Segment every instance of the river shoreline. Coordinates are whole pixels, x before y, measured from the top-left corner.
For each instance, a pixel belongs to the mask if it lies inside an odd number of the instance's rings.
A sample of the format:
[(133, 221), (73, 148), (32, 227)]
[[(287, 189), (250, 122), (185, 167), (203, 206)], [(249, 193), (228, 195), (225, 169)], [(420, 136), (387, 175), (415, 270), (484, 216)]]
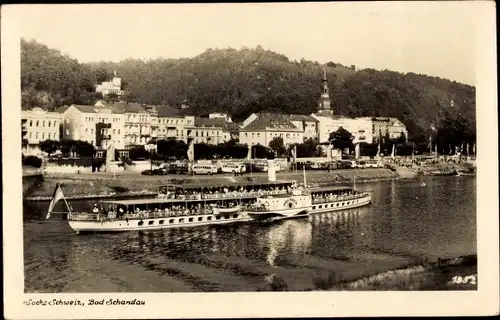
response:
[[(201, 185), (219, 185), (235, 183), (262, 182), (267, 180), (267, 173), (233, 177), (229, 175), (219, 176), (181, 176), (177, 175), (167, 176), (154, 176), (124, 175), (117, 177), (108, 174), (88, 175), (45, 175), (40, 183), (27, 194), (24, 194), (24, 201), (50, 201), (55, 187), (59, 182), (67, 200), (108, 199), (134, 197), (149, 197), (157, 195), (158, 187), (169, 184), (197, 183)], [(355, 176), (357, 183), (361, 183), (377, 181), (407, 179), (388, 169), (364, 169), (361, 170), (312, 171), (307, 173), (307, 179), (308, 185), (322, 185), (353, 184)], [(303, 179), (303, 172), (279, 172), (276, 180), (294, 180), (301, 183)]]
[[(145, 176), (138, 174), (97, 172), (99, 173), (69, 174), (40, 174), (36, 180), (36, 185), (29, 179), (23, 179), (23, 200), (28, 201), (50, 201), (55, 188), (58, 182), (68, 200), (114, 199), (118, 198), (145, 197), (156, 196), (159, 187), (169, 184), (181, 185), (188, 183), (193, 183), (206, 186), (254, 182), (267, 182), (268, 177), (266, 172), (254, 173), (247, 173), (242, 176), (233, 176), (229, 174), (208, 176), (176, 175), (154, 176)], [(435, 171), (457, 170), (460, 165), (448, 166), (439, 165), (419, 168), (418, 173), (413, 168), (397, 167), (393, 170), (382, 168), (358, 169), (347, 169), (327, 171), (308, 171), (306, 176), (308, 185), (319, 186), (342, 184), (353, 184), (355, 178), (357, 183), (362, 183), (389, 180), (410, 180), (421, 176), (434, 175)], [(277, 180), (296, 181), (302, 183), (304, 176), (302, 171), (283, 171), (277, 173)]]

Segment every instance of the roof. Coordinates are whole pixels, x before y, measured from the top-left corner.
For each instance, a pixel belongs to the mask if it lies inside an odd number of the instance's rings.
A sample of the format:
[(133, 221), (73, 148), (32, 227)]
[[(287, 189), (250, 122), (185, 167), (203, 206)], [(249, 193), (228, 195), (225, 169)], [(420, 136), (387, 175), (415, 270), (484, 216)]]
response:
[(144, 106), (138, 103), (132, 102), (129, 103), (125, 102), (108, 102), (100, 101), (100, 103), (102, 103), (104, 107), (95, 107), (98, 108), (109, 108), (114, 111), (112, 112), (119, 113), (148, 113), (148, 112)]
[(289, 114), (291, 115), (285, 115), (288, 120), (293, 121), (303, 121), (318, 122), (318, 120), (313, 117), (309, 115), (293, 114)]
[(310, 188), (309, 190), (311, 193), (320, 192), (336, 191), (343, 190), (352, 190), (354, 189), (350, 186), (328, 186), (324, 187)]
[(62, 113), (64, 113), (70, 106), (68, 105), (64, 105), (66, 106), (62, 106), (55, 109), (55, 112)]
[(180, 110), (170, 106), (158, 106), (157, 109), (159, 118), (160, 117), (182, 117), (181, 113), (180, 115)]
[(245, 127), (240, 130), (243, 131), (264, 130), (291, 131), (301, 131), (293, 123), (288, 120), (286, 116), (282, 114), (266, 113), (256, 113), (256, 119), (254, 120)]
[(213, 199), (192, 199), (194, 200), (188, 199), (184, 200), (178, 199), (153, 198), (143, 199), (134, 199), (120, 200), (100, 201), (105, 204), (128, 205), (150, 204), (169, 203), (176, 203), (183, 202), (181, 203), (190, 202), (202, 202), (227, 200), (236, 199), (247, 199), (256, 198), (256, 196), (248, 196), (244, 197), (232, 197)]
[(195, 127), (225, 127), (225, 120), (223, 119), (214, 119), (199, 117), (195, 117)]
[(76, 108), (80, 111), (84, 113), (95, 113), (95, 110), (97, 107), (90, 105), (76, 105), (74, 104), (70, 106), (72, 106)]
[(294, 182), (292, 181), (280, 180), (282, 181), (254, 181), (229, 183), (213, 184), (208, 185), (202, 182), (198, 183), (191, 183), (179, 185), (170, 185), (176, 188), (188, 189), (195, 188), (206, 187), (210, 188), (225, 187), (238, 186), (243, 187), (248, 186), (252, 186), (275, 185), (279, 185), (290, 184)]

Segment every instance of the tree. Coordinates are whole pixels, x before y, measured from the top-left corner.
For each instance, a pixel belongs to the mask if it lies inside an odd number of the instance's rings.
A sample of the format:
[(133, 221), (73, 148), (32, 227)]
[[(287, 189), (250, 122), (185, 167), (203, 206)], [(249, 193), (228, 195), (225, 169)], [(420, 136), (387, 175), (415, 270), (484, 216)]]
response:
[[(98, 98), (95, 92), (96, 70), (119, 70), (121, 75), (127, 82), (123, 87), (135, 96), (123, 97), (126, 101), (138, 101), (149, 104), (168, 104), (179, 107), (185, 98), (189, 103), (189, 111), (193, 116), (215, 112), (225, 112), (231, 115), (234, 121), (239, 122), (252, 113), (262, 111), (295, 114), (311, 114), (311, 104), (317, 100), (321, 91), (322, 66), (306, 60), (290, 61), (284, 55), (260, 48), (239, 50), (231, 49), (218, 49), (208, 50), (195, 57), (179, 59), (129, 59), (119, 62), (81, 63), (41, 44), (21, 40), (21, 96), (23, 108), (38, 105), (45, 108), (51, 108), (73, 103), (77, 104), (88, 103)], [(466, 130), (473, 137), (475, 132), (475, 87), (435, 77), (410, 73), (405, 74), (388, 70), (358, 69), (337, 63), (329, 63), (328, 77), (331, 84), (332, 107), (342, 116), (379, 116), (396, 117), (406, 125), (409, 138), (416, 142), (425, 142), (431, 132), (431, 125), (438, 125), (444, 118), (452, 118), (460, 112), (466, 118)], [(453, 109), (448, 108), (451, 96), (456, 103)]]
[(56, 151), (60, 149), (61, 146), (59, 141), (51, 140), (45, 140), (40, 142), (39, 146), (42, 151), (47, 153), (48, 155), (49, 156)]
[(73, 150), (81, 157), (93, 157), (95, 153), (95, 147), (91, 144), (85, 141), (77, 140), (76, 140), (74, 144), (74, 146)]
[(329, 141), (333, 147), (334, 148), (342, 150), (348, 149), (352, 149), (353, 145), (352, 141), (354, 139), (353, 135), (342, 127), (340, 127), (337, 131), (330, 133), (329, 140)]
[(140, 145), (135, 145), (137, 146), (132, 146), (129, 150), (129, 158), (132, 160), (142, 160), (149, 159), (150, 157), (149, 151), (145, 150), (144, 146)]
[(283, 138), (279, 137), (274, 137), (269, 143), (269, 147), (273, 150), (275, 151), (278, 156), (283, 156), (286, 152), (286, 150), (284, 146)]
[(107, 71), (103, 68), (99, 68), (99, 69), (95, 71), (95, 78), (97, 83), (100, 83), (108, 81), (110, 77), (109, 76)]

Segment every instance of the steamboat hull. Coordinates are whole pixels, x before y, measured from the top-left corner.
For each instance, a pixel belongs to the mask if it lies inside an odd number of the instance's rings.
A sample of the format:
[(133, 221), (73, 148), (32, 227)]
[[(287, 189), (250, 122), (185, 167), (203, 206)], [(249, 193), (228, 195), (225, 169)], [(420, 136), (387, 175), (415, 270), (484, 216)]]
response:
[(248, 215), (240, 213), (241, 214), (225, 215), (218, 216), (216, 215), (207, 215), (185, 216), (153, 218), (121, 220), (86, 221), (72, 220), (68, 220), (70, 227), (74, 230), (80, 233), (85, 232), (116, 232), (154, 230), (158, 230), (178, 228), (185, 228), (212, 225), (218, 225), (242, 222), (246, 222), (252, 220)]
[(366, 194), (368, 195), (354, 199), (343, 200), (339, 200), (328, 202), (313, 204), (310, 211), (311, 214), (317, 213), (321, 213), (337, 211), (355, 208), (371, 204), (371, 194)]

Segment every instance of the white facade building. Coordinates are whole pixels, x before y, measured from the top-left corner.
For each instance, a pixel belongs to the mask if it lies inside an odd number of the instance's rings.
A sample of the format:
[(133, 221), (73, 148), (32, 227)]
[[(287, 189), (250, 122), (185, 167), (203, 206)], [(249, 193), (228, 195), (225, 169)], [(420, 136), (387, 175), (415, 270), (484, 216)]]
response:
[(60, 140), (60, 133), (61, 115), (57, 112), (47, 112), (40, 108), (34, 108), (30, 110), (23, 110), (21, 113), (21, 126), (22, 138), (26, 144), (22, 147), (26, 153), (36, 153), (40, 150), (38, 146), (41, 141), (48, 140)]
[(279, 114), (263, 113), (256, 113), (249, 116), (243, 123), (239, 135), (239, 141), (241, 144), (254, 145), (260, 144), (264, 146), (269, 146), (269, 144), (274, 138), (279, 137), (283, 138), (283, 143), (286, 148), (289, 144), (299, 143), (303, 143), (304, 139), (304, 131), (298, 128), (291, 122), (287, 118), (287, 116)]
[(63, 122), (63, 134), (62, 138), (65, 140), (80, 140), (88, 142), (96, 147), (106, 149), (112, 145), (116, 149), (123, 149), (125, 145), (124, 116), (120, 109), (113, 106), (107, 106), (71, 105), (62, 112)]
[(120, 96), (124, 95), (124, 91), (122, 89), (122, 82), (121, 78), (116, 76), (116, 71), (114, 76), (111, 81), (103, 82), (102, 83), (95, 86), (96, 92), (102, 93), (103, 96), (106, 96), (112, 93), (117, 94), (115, 95)]
[(359, 143), (364, 142), (369, 143), (373, 143), (372, 124), (370, 118), (351, 118), (329, 115), (317, 115), (313, 114), (312, 116), (318, 120), (318, 133), (320, 143), (328, 142), (330, 134), (336, 131), (341, 127), (350, 132), (354, 138), (353, 143)]

